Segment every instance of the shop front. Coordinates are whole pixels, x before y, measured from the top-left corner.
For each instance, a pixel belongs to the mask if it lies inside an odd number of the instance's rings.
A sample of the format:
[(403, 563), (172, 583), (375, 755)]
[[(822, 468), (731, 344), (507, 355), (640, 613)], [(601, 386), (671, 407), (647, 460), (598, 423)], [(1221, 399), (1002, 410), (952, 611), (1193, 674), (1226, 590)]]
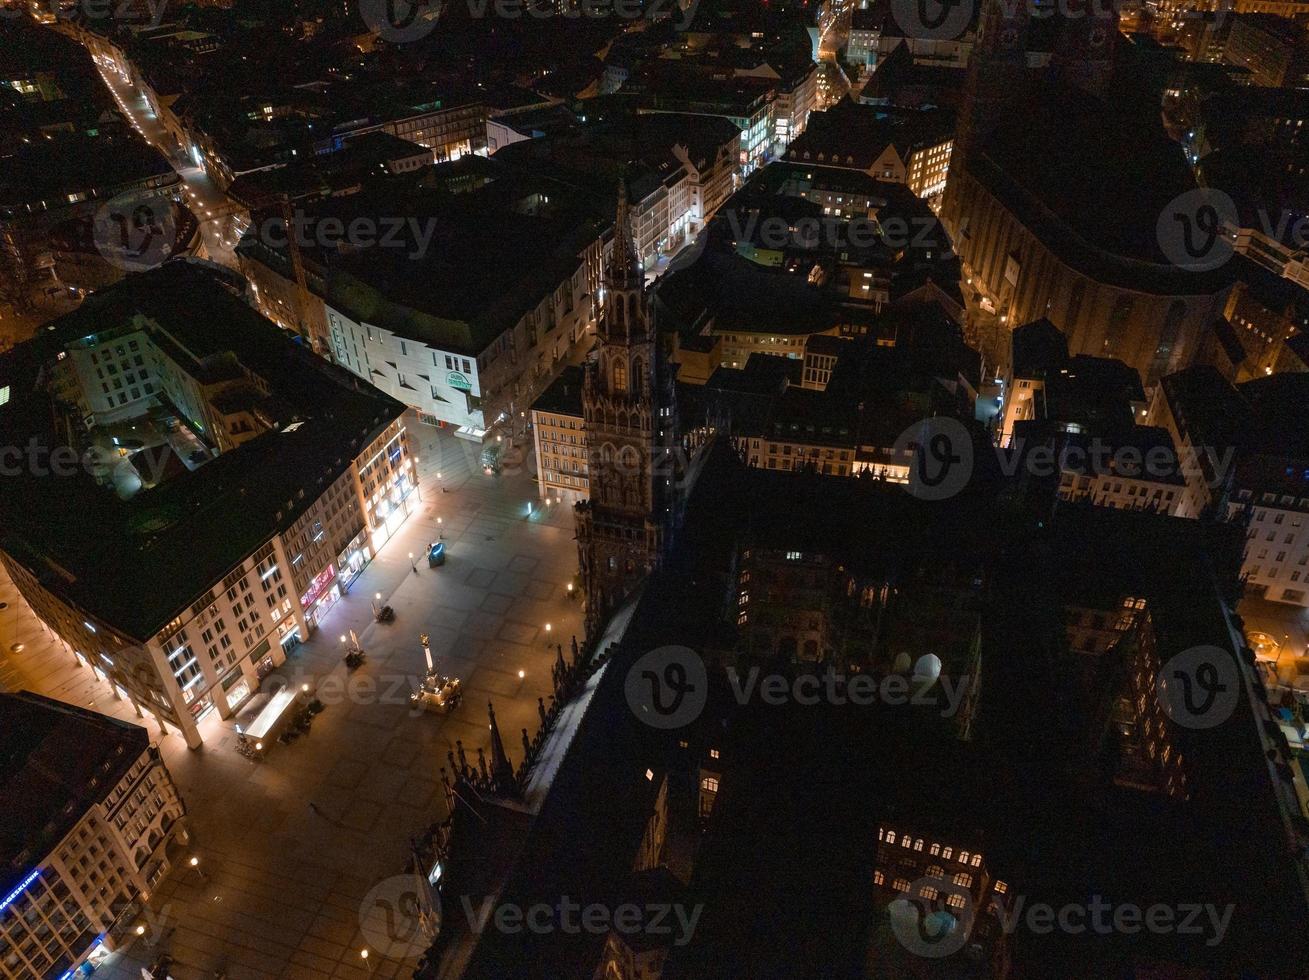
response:
[(238, 666), (229, 672), (220, 682), (228, 710), (234, 713), (250, 697), (251, 691), (249, 683)]
[(419, 504), (417, 489), (408, 476), (402, 475), (385, 495), (377, 503), (373, 513), (373, 523), (374, 527), (371, 537), (372, 551), (375, 556), (380, 549), (398, 530), (410, 514), (416, 510)]
[(188, 704), (188, 709), (192, 717), (194, 722), (198, 724), (202, 720), (215, 708), (211, 692), (207, 692), (202, 696), (197, 698)]
[(336, 563), (338, 581), (342, 583), (342, 588), (345, 592), (366, 566), (371, 557), (368, 551), (367, 532), (362, 530), (337, 558)]
[(300, 597), (301, 607), (304, 611), (306, 622), (310, 629), (314, 628), (321, 618), (340, 599), (341, 593), (340, 584), (336, 581), (337, 575), (336, 565), (333, 563), (326, 566), (312, 581), (308, 590)]

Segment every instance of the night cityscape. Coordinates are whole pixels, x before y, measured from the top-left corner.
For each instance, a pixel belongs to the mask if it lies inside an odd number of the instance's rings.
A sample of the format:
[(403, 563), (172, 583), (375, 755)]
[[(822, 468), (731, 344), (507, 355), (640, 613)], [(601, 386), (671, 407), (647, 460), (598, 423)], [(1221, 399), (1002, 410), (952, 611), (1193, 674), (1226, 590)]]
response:
[(0, 0), (0, 980), (1188, 980), (1309, 978), (1309, 129), (1309, 0)]

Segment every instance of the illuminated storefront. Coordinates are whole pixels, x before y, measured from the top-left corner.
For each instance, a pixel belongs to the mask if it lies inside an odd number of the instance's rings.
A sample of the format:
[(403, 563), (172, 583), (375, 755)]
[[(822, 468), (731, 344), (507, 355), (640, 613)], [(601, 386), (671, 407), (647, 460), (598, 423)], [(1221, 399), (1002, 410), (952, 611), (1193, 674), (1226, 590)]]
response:
[(312, 628), (325, 613), (339, 600), (341, 593), (340, 588), (336, 580), (336, 564), (329, 564), (314, 578), (305, 594), (300, 597), (301, 607), (304, 611), (306, 623)]

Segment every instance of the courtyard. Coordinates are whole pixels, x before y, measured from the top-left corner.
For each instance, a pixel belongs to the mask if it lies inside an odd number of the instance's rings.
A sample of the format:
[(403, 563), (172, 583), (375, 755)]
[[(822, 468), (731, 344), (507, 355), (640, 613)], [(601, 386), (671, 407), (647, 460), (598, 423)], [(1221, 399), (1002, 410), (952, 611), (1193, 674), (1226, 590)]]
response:
[[(521, 728), (534, 735), (539, 725), (537, 698), (550, 699), (554, 645), (581, 633), (582, 608), (567, 588), (578, 568), (571, 509), (541, 505), (528, 470), (486, 475), (479, 464), (479, 447), (409, 418), (408, 424), (421, 478), (422, 504), (324, 619), (319, 630), (271, 676), (296, 686), (307, 684), (325, 705), (308, 734), (289, 745), (272, 744), (258, 763), (237, 753), (234, 724), (211, 714), (201, 723), (204, 747), (190, 752), (175, 731), (160, 738), (158, 724), (137, 717), (43, 629), (6, 578), (0, 580), (0, 689), (29, 689), (147, 726), (187, 804), (197, 866), (177, 865), (152, 896), (141, 935), (98, 968), (97, 977), (140, 979), (142, 970), (162, 951), (172, 955), (175, 980), (211, 980), (220, 969), (228, 979), (409, 977), (418, 951), (361, 925), (361, 908), (374, 887), (407, 870), (410, 839), (447, 814), (439, 774), (459, 739), (471, 764), (488, 744), (487, 701), (492, 701), (513, 764), (522, 760)], [(415, 711), (407, 698), (426, 670), (419, 635), (428, 634), (437, 670), (461, 678), (464, 698), (448, 715)], [(341, 638), (353, 632), (367, 657), (358, 671), (346, 671)], [(426, 545), (443, 537), (447, 563), (430, 569), (424, 557)], [(395, 610), (394, 622), (376, 623), (372, 608), (377, 594)]]

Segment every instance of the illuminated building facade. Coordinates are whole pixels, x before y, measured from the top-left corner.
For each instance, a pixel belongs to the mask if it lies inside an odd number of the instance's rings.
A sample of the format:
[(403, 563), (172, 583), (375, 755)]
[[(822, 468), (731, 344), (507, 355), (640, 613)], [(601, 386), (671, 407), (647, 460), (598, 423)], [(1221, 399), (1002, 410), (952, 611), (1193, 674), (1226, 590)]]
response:
[(10, 814), (0, 869), (0, 979), (27, 980), (34, 977), (67, 978), (93, 968), (127, 936), (151, 893), (172, 866), (177, 848), (189, 841), (183, 803), (156, 748), (149, 744), (145, 729), (30, 693), (0, 696), (0, 725), (6, 733), (7, 759), (0, 776), (6, 798), (23, 804)]
[[(98, 446), (125, 429), (163, 444), (111, 451), (55, 447), (74, 463), (66, 479), (14, 479), (13, 506), (0, 557), (33, 612), (64, 642), (71, 656), (164, 730), (177, 729), (193, 749), (202, 743), (198, 725), (211, 710), (231, 718), (295, 644), (306, 637), (417, 505), (418, 491), (400, 405), (306, 352), (223, 287), (221, 275), (174, 263), (105, 292), (41, 337), (4, 357), (0, 370), (25, 392), (0, 414), (0, 428), (23, 444), (54, 444), (60, 437), (47, 418), (53, 413), (80, 415), (96, 376), (86, 374), (79, 354), (89, 339), (110, 338), (92, 346), (101, 365), (107, 354), (133, 359), (131, 344), (168, 351), (168, 370), (201, 394), (193, 415), (159, 389), (142, 399), (137, 416), (106, 430), (84, 415), (85, 441)], [(80, 512), (118, 544), (89, 553), (73, 527), (45, 516), (61, 510)], [(44, 370), (52, 378), (49, 391), (32, 384)], [(239, 404), (241, 431), (232, 430), (232, 407)], [(225, 325), (220, 337), (207, 328), (216, 321)]]
[(533, 406), (531, 412), (539, 495), (546, 501), (574, 504), (588, 499), (589, 493), (587, 440), (581, 400), (582, 368), (571, 366), (566, 368)]
[[(903, 899), (925, 910), (939, 908), (956, 918), (959, 927), (969, 929), (966, 946), (971, 956), (997, 965), (1008, 962), (1007, 939), (1002, 927), (1012, 903), (1008, 882), (999, 879), (987, 864), (979, 840), (971, 834), (935, 834), (905, 820), (890, 819), (879, 824), (873, 883), (875, 899), (881, 904)], [(999, 969), (993, 975), (1004, 976), (1006, 971)]]

